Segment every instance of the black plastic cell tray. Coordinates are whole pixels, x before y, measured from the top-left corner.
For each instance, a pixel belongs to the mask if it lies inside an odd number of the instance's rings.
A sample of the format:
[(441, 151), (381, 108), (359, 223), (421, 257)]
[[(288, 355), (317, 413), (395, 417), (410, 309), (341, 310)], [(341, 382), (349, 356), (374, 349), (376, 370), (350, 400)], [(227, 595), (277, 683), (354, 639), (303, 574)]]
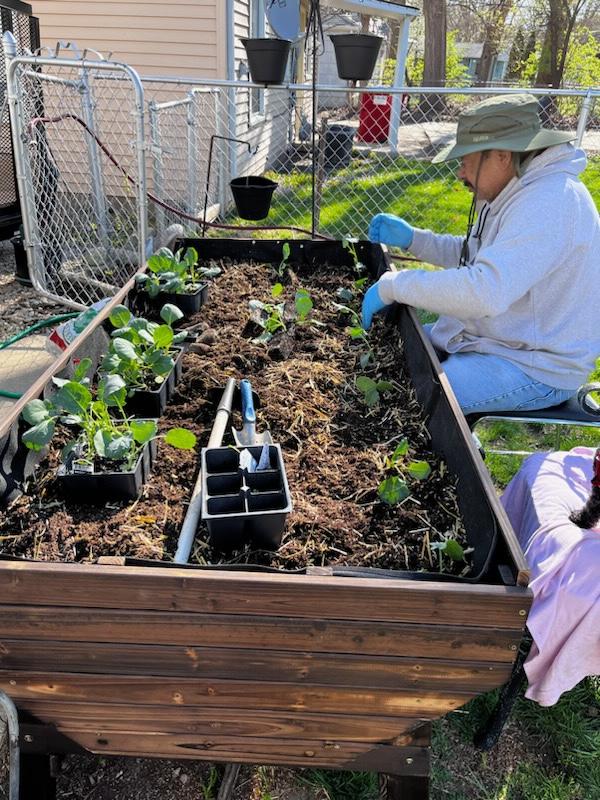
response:
[[(275, 550), (280, 546), (286, 518), (292, 509), (292, 505), (280, 446), (272, 443), (269, 447), (270, 469), (252, 473), (239, 468), (239, 451), (231, 447), (203, 448), (201, 455), (202, 483), (202, 517), (207, 525), (212, 546), (221, 551), (227, 551), (248, 543), (257, 548)], [(247, 447), (255, 460), (259, 460), (263, 445)]]
[(144, 446), (134, 469), (126, 472), (84, 473), (76, 473), (68, 472), (65, 466), (60, 466), (57, 475), (58, 484), (62, 494), (68, 499), (81, 504), (98, 504), (113, 500), (134, 500), (140, 495), (143, 485), (149, 477), (157, 452), (156, 441), (152, 440)]
[(176, 386), (180, 381), (182, 373), (182, 350), (178, 350), (174, 355), (175, 361), (174, 366), (159, 386), (155, 389), (136, 390), (125, 404), (125, 413), (129, 416), (148, 418), (160, 417), (164, 412)]

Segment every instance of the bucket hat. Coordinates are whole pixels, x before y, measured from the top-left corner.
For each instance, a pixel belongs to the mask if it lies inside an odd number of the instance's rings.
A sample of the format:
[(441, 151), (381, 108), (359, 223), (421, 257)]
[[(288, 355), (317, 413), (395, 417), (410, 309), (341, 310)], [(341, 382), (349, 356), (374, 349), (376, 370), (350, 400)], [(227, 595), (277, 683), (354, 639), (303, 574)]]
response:
[(435, 155), (431, 162), (437, 163), (461, 157), (470, 153), (496, 149), (518, 152), (527, 152), (574, 140), (577, 135), (573, 132), (558, 131), (543, 128), (539, 115), (539, 106), (537, 98), (530, 94), (521, 94), (497, 96), (485, 99), (459, 115), (455, 141)]

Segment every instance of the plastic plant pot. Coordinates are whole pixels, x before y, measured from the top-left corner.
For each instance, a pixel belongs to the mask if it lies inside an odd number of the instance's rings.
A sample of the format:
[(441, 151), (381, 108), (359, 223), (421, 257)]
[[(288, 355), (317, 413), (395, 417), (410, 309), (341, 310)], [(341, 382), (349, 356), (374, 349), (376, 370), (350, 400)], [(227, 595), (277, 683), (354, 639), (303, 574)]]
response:
[(62, 495), (76, 503), (93, 505), (113, 500), (135, 500), (140, 495), (143, 485), (150, 475), (153, 462), (156, 456), (156, 443), (153, 439), (143, 447), (134, 468), (128, 471), (100, 472), (78, 472), (73, 470), (73, 465), (60, 465), (57, 474), (57, 478)]
[(355, 128), (351, 126), (338, 124), (332, 124), (327, 128), (325, 136), (324, 159), (325, 170), (330, 171), (343, 168), (349, 166), (352, 155), (353, 139), (356, 132)]
[(23, 234), (18, 230), (10, 240), (13, 246), (15, 259), (15, 277), (18, 282), (25, 286), (32, 286), (28, 266), (26, 253), (23, 242)]
[[(198, 312), (207, 299), (208, 295), (208, 283), (202, 282), (193, 294), (163, 292), (159, 292), (155, 298), (151, 298), (153, 307), (162, 308), (162, 306), (168, 303), (176, 306), (183, 312), (185, 316), (190, 316)], [(173, 327), (177, 327), (176, 323)]]
[(370, 80), (374, 70), (383, 38), (370, 34), (331, 34), (330, 38), (333, 44), (335, 52), (338, 74), (341, 79), (353, 81)]
[(280, 84), (285, 80), (285, 76), (290, 48), (292, 44), (291, 40), (272, 38), (255, 38), (253, 39), (241, 39), (247, 55), (250, 74), (253, 82), (263, 84)]
[(171, 370), (160, 384), (154, 389), (139, 389), (134, 391), (125, 404), (125, 413), (129, 416), (134, 416), (144, 418), (156, 418), (163, 414), (177, 384), (181, 378), (182, 370), (182, 359), (183, 351), (179, 350), (174, 356), (175, 362)]
[[(239, 452), (232, 447), (203, 448), (201, 455), (201, 466), (203, 479), (202, 496), (202, 517), (207, 523), (211, 545), (217, 550), (226, 552), (249, 543), (255, 548), (275, 550), (280, 546), (287, 516), (293, 508), (282, 457), (281, 448), (277, 443), (269, 447), (269, 469), (251, 472), (239, 468)], [(255, 460), (259, 460), (263, 445), (247, 447)]]
[(248, 176), (231, 179), (230, 185), (238, 214), (242, 219), (255, 221), (265, 219), (268, 215), (273, 193), (279, 184), (262, 176)]

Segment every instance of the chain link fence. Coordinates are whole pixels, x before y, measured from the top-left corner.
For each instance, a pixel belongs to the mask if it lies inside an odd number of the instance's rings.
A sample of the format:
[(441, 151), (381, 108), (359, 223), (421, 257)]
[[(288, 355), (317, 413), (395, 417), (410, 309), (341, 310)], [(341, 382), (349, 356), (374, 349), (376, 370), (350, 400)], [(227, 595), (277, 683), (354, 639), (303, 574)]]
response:
[[(431, 157), (453, 138), (459, 112), (487, 96), (512, 90), (317, 86), (313, 105), (312, 87), (305, 85), (260, 86), (243, 81), (140, 78), (126, 66), (99, 60), (57, 57), (9, 57), (7, 78), (24, 215), (25, 241), (35, 289), (63, 302), (85, 305), (111, 293), (128, 279), (174, 221), (191, 233), (215, 236), (278, 237), (322, 235), (338, 239), (347, 236), (366, 237), (370, 218), (380, 210), (398, 214), (418, 226), (433, 220), (437, 232), (462, 232), (471, 197), (456, 181), (453, 164), (431, 164)], [(594, 92), (537, 92), (545, 125), (570, 131), (593, 159), (600, 158), (600, 128)], [(230, 185), (233, 178), (244, 178), (242, 204), (234, 199)]]

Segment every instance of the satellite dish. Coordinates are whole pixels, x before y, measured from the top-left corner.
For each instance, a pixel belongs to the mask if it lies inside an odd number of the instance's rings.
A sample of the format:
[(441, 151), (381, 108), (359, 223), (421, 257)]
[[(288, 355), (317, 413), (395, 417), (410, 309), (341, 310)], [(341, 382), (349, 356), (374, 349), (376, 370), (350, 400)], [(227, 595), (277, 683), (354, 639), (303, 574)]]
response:
[(266, 0), (266, 12), (267, 18), (275, 34), (280, 38), (294, 41), (298, 39), (300, 34), (300, 0)]

